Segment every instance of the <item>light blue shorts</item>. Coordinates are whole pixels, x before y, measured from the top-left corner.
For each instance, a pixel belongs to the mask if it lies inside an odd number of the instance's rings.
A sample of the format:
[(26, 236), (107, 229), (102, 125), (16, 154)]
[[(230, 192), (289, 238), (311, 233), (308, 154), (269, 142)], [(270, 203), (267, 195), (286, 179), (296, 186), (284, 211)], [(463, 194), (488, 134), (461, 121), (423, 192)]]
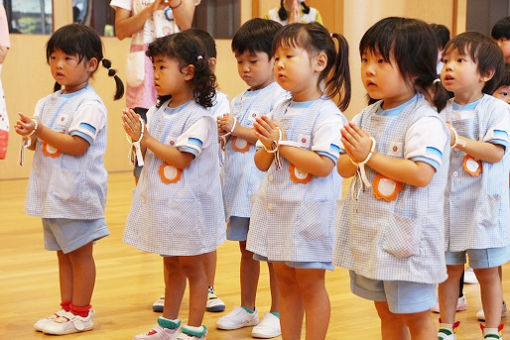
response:
[(484, 249), (469, 249), (465, 251), (455, 252), (445, 252), (446, 265), (462, 265), (466, 263), (466, 254), (468, 254), (470, 267), (477, 269), (494, 268), (504, 264), (510, 260), (510, 246), (505, 247)]
[(381, 302), (386, 301), (391, 312), (397, 314), (408, 314), (422, 312), (428, 310), (437, 304), (437, 297), (436, 293), (437, 285), (404, 281), (389, 281), (373, 280), (350, 271), (351, 285), (351, 291), (356, 295), (369, 300)]
[(227, 240), (236, 241), (246, 241), (248, 233), (249, 228), (250, 218), (246, 217), (230, 216), (227, 226), (226, 236)]
[(100, 239), (109, 235), (109, 231), (104, 218), (89, 220), (54, 218), (43, 218), (42, 220), (44, 233), (44, 243), (46, 249), (56, 251), (60, 250), (64, 253), (69, 253), (89, 243)]
[[(334, 265), (330, 262), (303, 262), (283, 261), (269, 261), (272, 263), (278, 263), (283, 262), (288, 266), (293, 268), (302, 269), (317, 269), (334, 270)], [(253, 259), (260, 261), (269, 262), (267, 257), (262, 256), (257, 254), (253, 254)]]

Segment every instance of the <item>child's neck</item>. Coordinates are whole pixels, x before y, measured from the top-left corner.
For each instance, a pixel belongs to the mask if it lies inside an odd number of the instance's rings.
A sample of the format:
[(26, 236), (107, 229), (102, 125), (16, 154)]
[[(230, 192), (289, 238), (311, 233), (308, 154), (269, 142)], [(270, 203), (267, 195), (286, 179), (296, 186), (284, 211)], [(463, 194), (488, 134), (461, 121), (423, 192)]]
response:
[(186, 89), (181, 92), (173, 94), (172, 93), (172, 98), (170, 103), (169, 106), (173, 108), (177, 107), (193, 99), (193, 90), (190, 88), (186, 87)]
[(314, 87), (308, 88), (298, 91), (292, 93), (293, 99), (294, 101), (299, 102), (303, 102), (308, 101), (315, 100), (319, 98), (323, 95), (323, 93), (318, 86)]
[(266, 87), (272, 83), (273, 81), (274, 83), (274, 77), (270, 77), (272, 78), (268, 78), (267, 80), (260, 84), (255, 86), (250, 87), (250, 91), (254, 91), (262, 89)]
[(84, 88), (88, 85), (88, 81), (78, 84), (65, 86), (62, 91), (62, 94), (67, 94), (71, 93), (76, 92)]
[(455, 93), (454, 100), (454, 102), (460, 105), (465, 105), (476, 101), (483, 97), (483, 93), (482, 93), (481, 89), (478, 89), (474, 91), (462, 91), (462, 93)]

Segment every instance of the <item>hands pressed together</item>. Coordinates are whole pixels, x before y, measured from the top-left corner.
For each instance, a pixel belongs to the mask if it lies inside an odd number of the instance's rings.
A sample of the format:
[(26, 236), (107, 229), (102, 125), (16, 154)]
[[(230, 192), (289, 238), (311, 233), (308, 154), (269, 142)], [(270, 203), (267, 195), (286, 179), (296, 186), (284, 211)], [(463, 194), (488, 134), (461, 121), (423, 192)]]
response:
[(266, 116), (262, 116), (255, 119), (254, 125), (255, 133), (257, 137), (267, 150), (272, 150), (276, 148), (281, 140), (286, 140), (286, 136), (285, 132), (276, 119), (271, 120)]
[[(142, 134), (142, 126), (141, 119), (140, 115), (136, 114), (134, 110), (126, 108), (122, 112), (122, 124), (124, 129), (126, 133), (134, 142), (139, 141), (140, 137)], [(144, 124), (144, 137), (147, 136), (147, 129)]]
[(371, 135), (366, 131), (360, 128), (352, 123), (347, 123), (341, 130), (342, 138), (341, 140), (343, 144), (347, 154), (353, 162), (359, 163), (363, 161), (367, 158), (370, 153), (372, 145)]
[(38, 126), (38, 121), (35, 119), (29, 117), (20, 112), (19, 114), (20, 118), (19, 119), (16, 123), (14, 127), (17, 134), (22, 135), (20, 136), (28, 137), (38, 132), (36, 130)]

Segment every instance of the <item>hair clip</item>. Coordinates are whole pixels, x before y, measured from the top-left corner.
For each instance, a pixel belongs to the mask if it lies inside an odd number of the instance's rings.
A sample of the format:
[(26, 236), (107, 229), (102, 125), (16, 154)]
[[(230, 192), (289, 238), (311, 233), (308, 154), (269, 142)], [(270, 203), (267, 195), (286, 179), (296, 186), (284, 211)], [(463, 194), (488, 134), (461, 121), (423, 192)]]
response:
[(433, 80), (432, 84), (440, 83), (442, 81), (438, 78), (437, 78)]
[(203, 56), (202, 55), (198, 55), (197, 58), (197, 60), (202, 60), (203, 58)]

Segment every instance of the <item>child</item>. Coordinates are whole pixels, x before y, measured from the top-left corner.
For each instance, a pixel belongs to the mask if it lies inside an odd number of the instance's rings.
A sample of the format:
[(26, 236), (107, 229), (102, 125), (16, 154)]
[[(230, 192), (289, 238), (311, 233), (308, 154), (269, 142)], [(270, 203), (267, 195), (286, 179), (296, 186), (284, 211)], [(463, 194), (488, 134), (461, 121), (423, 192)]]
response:
[[(214, 283), (217, 257), (215, 250), (205, 255), (205, 264), (208, 280), (208, 296), (206, 310), (210, 312), (222, 312), (225, 308), (225, 304), (215, 293)], [(192, 28), (184, 31), (184, 32), (193, 36), (203, 43), (206, 55), (209, 65), (214, 72), (216, 64), (216, 58), (217, 54), (216, 49), (215, 42), (211, 35), (207, 32), (197, 28)], [(215, 118), (222, 114), (230, 112), (229, 101), (227, 95), (217, 90), (216, 91), (213, 106), (209, 108), (214, 118)], [(153, 310), (156, 312), (163, 312), (164, 302), (164, 294), (162, 297), (153, 303)]]
[(509, 109), (507, 104), (490, 96), (496, 88), (504, 72), (503, 54), (494, 41), (478, 33), (471, 32), (458, 35), (447, 44), (443, 56), (444, 66), (441, 75), (442, 86), (455, 94), (441, 115), (451, 123), (451, 144), (454, 149), (450, 158), (449, 180), (447, 188), (446, 216), (448, 216), (446, 232), (447, 249), (446, 256), (448, 279), (439, 286), (440, 313), (442, 321), (439, 332), (439, 339), (455, 339), (453, 332), (455, 316), (455, 300), (451, 298), (458, 293), (458, 281), (468, 254), (470, 264), (479, 280), (483, 309), (485, 313), (486, 322), (483, 334), (485, 339), (499, 339), (498, 330), (501, 320), (502, 298), (502, 288), (498, 274), (498, 267), (510, 259), (510, 216), (508, 182), (508, 162), (504, 161), (510, 129)]
[(264, 116), (257, 118), (254, 127), (262, 148), (256, 152), (255, 163), (260, 170), (267, 172), (259, 189), (252, 199), (253, 204), (247, 243), (247, 249), (255, 254), (256, 259), (272, 262), (275, 272), (280, 296), (282, 335), (284, 339), (300, 339), (303, 317), (306, 312), (306, 339), (325, 339), (330, 315), (329, 299), (325, 286), (325, 269), (333, 269), (332, 262), (335, 227), (334, 218), (338, 195), (338, 178), (332, 171), (339, 155), (340, 128), (347, 121), (331, 99), (339, 94), (339, 107), (343, 110), (347, 107), (350, 97), (350, 85), (347, 42), (341, 35), (332, 34), (339, 42), (338, 52), (329, 32), (318, 23), (305, 24), (290, 24), (278, 32), (273, 43), (275, 54), (275, 74), (280, 85), (291, 93), (293, 97), (278, 104), (272, 112), (272, 117)]
[(92, 253), (94, 241), (109, 235), (104, 216), (107, 186), (107, 174), (103, 164), (107, 135), (106, 131), (107, 111), (102, 101), (88, 82), (101, 63), (115, 79), (117, 87), (115, 100), (123, 96), (123, 86), (108, 60), (103, 58), (101, 39), (94, 30), (84, 25), (72, 24), (58, 29), (47, 42), (46, 55), (57, 91), (42, 99), (36, 105), (34, 119), (21, 114), (15, 128), (16, 132), (24, 137), (24, 144), (34, 151), (33, 167), (28, 184), (26, 210), (29, 215), (42, 217), (46, 249), (57, 251), (62, 309), (51, 316), (35, 323), (36, 330), (46, 333), (59, 335), (91, 330), (94, 326), (92, 318), (94, 314), (90, 304), (95, 281), (95, 266)]
[(496, 22), (491, 31), (491, 37), (495, 40), (502, 51), (505, 63), (510, 63), (510, 17), (505, 17)]
[(237, 31), (232, 41), (232, 48), (237, 62), (239, 75), (250, 88), (232, 100), (232, 113), (218, 118), (218, 130), (221, 138), (228, 138), (225, 148), (225, 159), (223, 169), (223, 188), (227, 222), (227, 239), (234, 241), (238, 241), (241, 253), (240, 275), (241, 287), (241, 306), (236, 308), (230, 313), (217, 321), (217, 328), (229, 330), (256, 325), (251, 332), (253, 337), (272, 338), (281, 334), (278, 306), (278, 294), (272, 266), (269, 264), (270, 285), (272, 298), (270, 313), (266, 313), (260, 324), (255, 302), (260, 269), (260, 263), (253, 259), (253, 253), (245, 249), (251, 212), (251, 196), (257, 189), (263, 176), (253, 163), (257, 138), (253, 126), (256, 118), (271, 111), (277, 102), (284, 98), (285, 92), (274, 80), (273, 70), (274, 62), (272, 50), (273, 37), (282, 26), (277, 22), (257, 18), (248, 21)]
[[(177, 33), (170, 36), (159, 38), (149, 45), (148, 54), (153, 61), (155, 86), (159, 96), (159, 104), (149, 110), (147, 128), (133, 110), (125, 109), (122, 116), (124, 129), (134, 142), (137, 152), (144, 154), (145, 165), (135, 192), (132, 207), (126, 225), (124, 241), (142, 250), (162, 254), (165, 268), (165, 303), (162, 317), (158, 317), (158, 324), (146, 333), (135, 336), (135, 340), (175, 339), (179, 340), (206, 339), (207, 328), (201, 324), (206, 305), (208, 284), (203, 258), (225, 240), (223, 208), (219, 172), (217, 131), (214, 119), (207, 108), (213, 105), (216, 79), (208, 63), (205, 50), (198, 39), (184, 33)], [(189, 280), (190, 290), (189, 319), (178, 334), (180, 323), (178, 315), (185, 286), (185, 277)]]
[(264, 19), (269, 19), (278, 22), (283, 25), (286, 25), (292, 23), (304, 23), (317, 22), (322, 24), (322, 18), (319, 11), (316, 9), (307, 5), (304, 0), (281, 0), (279, 9), (278, 7), (269, 10)]
[(436, 202), (442, 202), (448, 166), (448, 130), (429, 101), (440, 111), (448, 100), (446, 93), (435, 80), (437, 51), (433, 32), (426, 23), (413, 19), (390, 17), (375, 23), (363, 36), (360, 43), (362, 81), (370, 97), (378, 100), (353, 118), (342, 130), (342, 140), (345, 150), (338, 162), (338, 171), (344, 178), (356, 175), (339, 216), (335, 264), (350, 270), (351, 289), (354, 294), (373, 301), (381, 321), (382, 340), (408, 339), (409, 332), (412, 339), (434, 339), (436, 331), (428, 310), (437, 303), (436, 284), (446, 279), (443, 239), (437, 236), (444, 234), (442, 206)]

